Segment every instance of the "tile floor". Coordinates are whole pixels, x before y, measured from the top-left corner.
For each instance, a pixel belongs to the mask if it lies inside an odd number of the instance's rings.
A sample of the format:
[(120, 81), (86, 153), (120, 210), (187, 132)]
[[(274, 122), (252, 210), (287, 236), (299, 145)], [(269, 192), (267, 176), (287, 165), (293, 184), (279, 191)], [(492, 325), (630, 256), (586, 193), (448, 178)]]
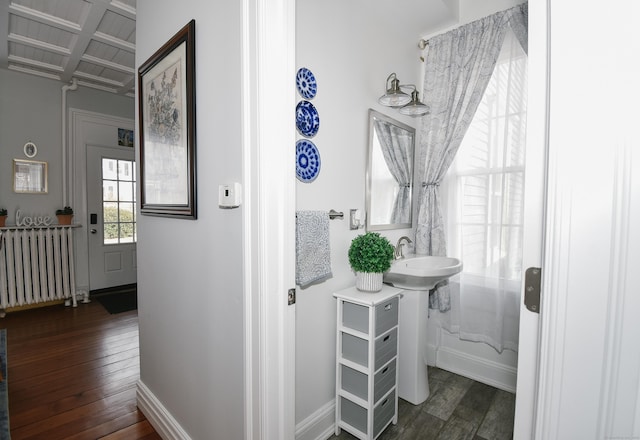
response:
[[(377, 440), (510, 440), (513, 436), (513, 425), (515, 406), (515, 395), (438, 368), (429, 368), (430, 397), (422, 404), (415, 406), (399, 398), (398, 425), (389, 425)], [(328, 440), (354, 440), (354, 436), (342, 430), (340, 436), (333, 436)]]

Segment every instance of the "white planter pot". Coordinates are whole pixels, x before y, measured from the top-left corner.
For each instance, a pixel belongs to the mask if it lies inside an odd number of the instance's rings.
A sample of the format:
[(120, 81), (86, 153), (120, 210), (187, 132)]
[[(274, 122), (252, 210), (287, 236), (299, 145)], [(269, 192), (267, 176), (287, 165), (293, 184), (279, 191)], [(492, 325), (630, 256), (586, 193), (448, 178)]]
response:
[(377, 292), (382, 289), (383, 279), (383, 273), (378, 273), (356, 272), (356, 288), (361, 291), (368, 292)]

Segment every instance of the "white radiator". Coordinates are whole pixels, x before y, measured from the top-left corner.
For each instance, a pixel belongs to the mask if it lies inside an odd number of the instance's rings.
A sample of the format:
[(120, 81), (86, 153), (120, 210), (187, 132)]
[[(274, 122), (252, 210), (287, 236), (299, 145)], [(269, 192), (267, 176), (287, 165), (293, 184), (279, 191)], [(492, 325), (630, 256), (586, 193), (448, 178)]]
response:
[(72, 226), (60, 226), (56, 225), (42, 228), (9, 228), (0, 230), (0, 309), (62, 299), (72, 300), (74, 308), (77, 304), (76, 299), (73, 235)]

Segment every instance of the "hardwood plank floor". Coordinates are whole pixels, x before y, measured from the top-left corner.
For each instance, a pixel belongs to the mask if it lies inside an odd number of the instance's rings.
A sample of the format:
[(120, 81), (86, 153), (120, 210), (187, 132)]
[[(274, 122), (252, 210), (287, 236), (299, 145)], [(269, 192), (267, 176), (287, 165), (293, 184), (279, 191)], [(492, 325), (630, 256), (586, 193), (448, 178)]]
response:
[[(430, 397), (420, 405), (413, 405), (399, 398), (398, 423), (387, 427), (377, 439), (382, 440), (512, 440), (515, 406), (515, 395), (472, 380), (441, 369), (429, 367)], [(329, 440), (356, 440), (354, 436), (343, 430), (339, 436), (332, 436)]]
[(98, 439), (157, 440), (161, 438), (136, 406), (136, 383), (139, 378), (138, 320), (136, 311), (111, 315), (96, 301), (73, 308), (59, 305), (10, 313), (0, 321), (0, 327), (7, 329), (7, 350), (10, 427), (12, 440), (33, 439), (54, 440), (59, 439), (92, 440)]

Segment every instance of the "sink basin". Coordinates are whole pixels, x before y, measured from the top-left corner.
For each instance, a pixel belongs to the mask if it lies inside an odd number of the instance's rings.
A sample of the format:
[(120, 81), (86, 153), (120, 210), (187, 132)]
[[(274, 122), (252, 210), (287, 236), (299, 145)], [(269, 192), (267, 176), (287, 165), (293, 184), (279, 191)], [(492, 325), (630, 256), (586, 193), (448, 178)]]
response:
[(388, 272), (384, 274), (383, 279), (384, 283), (400, 288), (408, 290), (429, 290), (434, 288), (436, 284), (458, 273), (462, 270), (462, 263), (459, 259), (448, 257), (433, 256), (410, 254), (401, 259), (394, 260)]

